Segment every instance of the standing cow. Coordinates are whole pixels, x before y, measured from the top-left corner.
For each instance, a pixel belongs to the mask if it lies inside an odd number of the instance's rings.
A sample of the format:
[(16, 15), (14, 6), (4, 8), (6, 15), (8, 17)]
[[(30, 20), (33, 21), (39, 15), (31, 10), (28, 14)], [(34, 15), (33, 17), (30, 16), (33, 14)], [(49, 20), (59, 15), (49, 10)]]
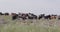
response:
[(14, 13), (10, 14), (12, 15), (12, 20), (14, 20), (18, 18), (18, 14)]
[(60, 14), (58, 17), (58, 20), (60, 20)]
[(3, 14), (6, 16), (10, 14), (8, 13)]
[(37, 19), (37, 16), (32, 13), (28, 13), (28, 19)]
[(1, 11), (0, 14), (0, 15), (4, 15)]
[(22, 13), (20, 17), (24, 20), (26, 20), (28, 15), (29, 14), (26, 14)]
[(40, 19), (44, 18), (45, 14), (40, 14), (42, 15), (39, 15), (38, 19)]
[(57, 15), (51, 15), (51, 19), (56, 19), (57, 17)]
[(51, 19), (51, 15), (47, 15), (43, 17), (46, 19)]

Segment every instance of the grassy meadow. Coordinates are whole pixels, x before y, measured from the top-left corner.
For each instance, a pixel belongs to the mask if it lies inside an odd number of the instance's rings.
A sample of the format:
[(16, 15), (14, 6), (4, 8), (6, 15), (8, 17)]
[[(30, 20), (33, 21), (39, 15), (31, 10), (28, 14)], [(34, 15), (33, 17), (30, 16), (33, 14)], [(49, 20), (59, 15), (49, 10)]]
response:
[[(28, 20), (30, 19), (23, 21), (25, 20), (21, 20), (15, 19), (17, 20), (11, 20), (11, 16), (0, 16), (0, 32), (60, 32), (60, 20), (56, 19), (48, 20), (43, 19), (39, 20)], [(31, 23), (32, 22), (34, 23)]]

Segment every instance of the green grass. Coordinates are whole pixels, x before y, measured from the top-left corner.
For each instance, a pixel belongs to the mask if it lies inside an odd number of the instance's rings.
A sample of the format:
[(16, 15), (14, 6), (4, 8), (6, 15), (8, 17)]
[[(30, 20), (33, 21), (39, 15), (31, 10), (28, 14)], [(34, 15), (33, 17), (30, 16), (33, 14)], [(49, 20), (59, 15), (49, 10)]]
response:
[(1, 27), (0, 32), (48, 32), (48, 28), (41, 27), (37, 26), (33, 25), (35, 26), (29, 25), (22, 25), (12, 24), (14, 25), (10, 24), (8, 25), (3, 26), (5, 27)]
[[(20, 22), (20, 20), (13, 20), (15, 21), (11, 20), (11, 16), (0, 16), (0, 19), (2, 17), (7, 23), (8, 24), (4, 24), (0, 25), (0, 32), (60, 32), (60, 27), (58, 26), (48, 26), (50, 25), (46, 26), (44, 25), (48, 25), (45, 23), (49, 23), (49, 21), (59, 21), (57, 20), (53, 20), (55, 19), (51, 20), (48, 21), (48, 20), (43, 19), (39, 20), (36, 21), (38, 22), (30, 23), (31, 20), (26, 21), (26, 23), (22, 23), (25, 21)], [(55, 24), (54, 23), (54, 25), (55, 25)]]

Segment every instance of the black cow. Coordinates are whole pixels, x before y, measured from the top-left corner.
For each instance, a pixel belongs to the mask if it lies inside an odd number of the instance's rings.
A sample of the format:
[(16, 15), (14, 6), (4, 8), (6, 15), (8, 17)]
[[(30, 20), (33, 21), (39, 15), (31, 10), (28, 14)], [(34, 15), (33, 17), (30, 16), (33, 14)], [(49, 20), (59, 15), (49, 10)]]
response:
[(32, 13), (28, 13), (28, 19), (37, 19), (37, 16)]
[(24, 20), (26, 20), (28, 15), (27, 13), (20, 13), (19, 15), (19, 19), (20, 18)]
[(26, 20), (28, 15), (26, 14), (22, 14), (22, 19), (25, 20)]
[(58, 20), (60, 20), (60, 14), (58, 17)]
[(14, 20), (18, 18), (18, 14), (14, 13), (12, 13), (12, 20)]
[(51, 15), (47, 15), (43, 17), (45, 18), (43, 19), (51, 19)]
[(1, 11), (0, 14), (0, 15), (4, 15)]
[(39, 15), (38, 19), (42, 19), (45, 15), (46, 14), (43, 14)]
[(9, 15), (9, 13), (5, 13), (5, 17), (7, 15)]
[(12, 20), (14, 20), (18, 18), (18, 15), (14, 15), (13, 17), (12, 15)]

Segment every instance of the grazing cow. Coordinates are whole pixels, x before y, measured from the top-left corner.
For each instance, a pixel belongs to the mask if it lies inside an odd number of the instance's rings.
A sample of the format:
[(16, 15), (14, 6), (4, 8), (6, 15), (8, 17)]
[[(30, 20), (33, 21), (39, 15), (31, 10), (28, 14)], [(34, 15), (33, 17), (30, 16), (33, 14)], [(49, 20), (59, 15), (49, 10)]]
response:
[(12, 20), (14, 20), (18, 18), (18, 14), (14, 13), (12, 13)]
[(0, 15), (4, 15), (1, 11), (0, 14)]
[(39, 15), (38, 19), (40, 19), (44, 17), (45, 15), (46, 14), (42, 14), (40, 15)]
[(28, 19), (37, 19), (37, 16), (31, 13), (28, 13)]
[(0, 12), (0, 15), (2, 15), (2, 12)]
[(57, 15), (51, 15), (51, 19), (56, 19)]
[(47, 15), (43, 17), (45, 18), (43, 19), (51, 19), (51, 15)]
[(21, 16), (23, 20), (24, 20), (28, 19), (26, 18), (27, 16), (28, 15), (23, 13)]
[(17, 14), (16, 13), (12, 13), (12, 18), (13, 20), (17, 19), (21, 20), (19, 19), (26, 20), (28, 15), (28, 14), (21, 13)]
[(19, 19), (20, 18), (24, 20), (26, 20), (28, 15), (26, 12), (26, 14), (24, 13), (20, 13), (19, 15)]
[(60, 20), (60, 14), (58, 17), (58, 20)]
[(7, 15), (9, 15), (9, 13), (5, 13), (5, 17)]
[(33, 16), (28, 16), (28, 19), (33, 19)]

